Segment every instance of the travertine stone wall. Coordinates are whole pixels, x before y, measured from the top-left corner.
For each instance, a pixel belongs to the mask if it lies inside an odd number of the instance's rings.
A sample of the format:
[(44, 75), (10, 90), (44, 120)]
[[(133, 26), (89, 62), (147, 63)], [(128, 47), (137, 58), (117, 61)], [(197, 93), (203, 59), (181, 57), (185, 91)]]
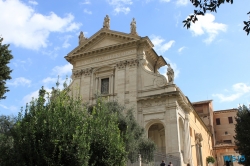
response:
[[(203, 147), (204, 160), (208, 151), (212, 149), (206, 145), (210, 140), (205, 126), (201, 125), (199, 120), (193, 124), (193, 120), (198, 114), (193, 114), (193, 110), (190, 103), (185, 96), (175, 84), (169, 83), (164, 75), (159, 74), (158, 69), (167, 64), (163, 58), (157, 55), (153, 49), (153, 45), (148, 37), (141, 37), (109, 30), (110, 29), (102, 29), (95, 34), (68, 54), (66, 58), (73, 66), (73, 81), (70, 87), (74, 95), (79, 94), (82, 98), (84, 102), (95, 103), (95, 94), (100, 93), (101, 78), (109, 78), (109, 93), (101, 95), (108, 100), (117, 100), (128, 108), (133, 108), (135, 117), (141, 126), (144, 126), (146, 131), (160, 147), (162, 152), (171, 155), (179, 157), (181, 161), (181, 166), (188, 164), (194, 165), (191, 159), (196, 162), (194, 147), (192, 150), (192, 158), (186, 155), (187, 161), (183, 162), (183, 153), (187, 153), (186, 145), (191, 148), (192, 142), (184, 144), (184, 138), (188, 138), (190, 131), (184, 125), (186, 114), (190, 115), (190, 126), (203, 136), (206, 143)], [(150, 128), (150, 134), (148, 132)]]

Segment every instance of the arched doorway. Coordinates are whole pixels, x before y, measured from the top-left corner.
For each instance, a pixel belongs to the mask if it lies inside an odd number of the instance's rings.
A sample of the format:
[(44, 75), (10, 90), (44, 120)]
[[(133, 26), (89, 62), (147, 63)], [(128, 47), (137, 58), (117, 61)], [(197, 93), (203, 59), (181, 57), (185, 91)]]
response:
[(157, 146), (157, 152), (164, 153), (164, 154), (166, 153), (165, 136), (165, 130), (164, 126), (160, 123), (156, 123), (152, 124), (149, 128), (148, 133), (148, 138), (155, 142), (155, 143)]

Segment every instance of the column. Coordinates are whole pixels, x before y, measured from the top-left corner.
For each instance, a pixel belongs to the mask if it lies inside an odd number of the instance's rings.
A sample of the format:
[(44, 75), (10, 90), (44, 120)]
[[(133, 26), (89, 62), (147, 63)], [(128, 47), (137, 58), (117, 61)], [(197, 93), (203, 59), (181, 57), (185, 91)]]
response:
[(185, 135), (184, 133), (184, 152), (183, 159), (185, 164), (186, 164), (190, 163), (191, 157), (191, 151), (190, 138), (189, 123), (189, 114), (185, 114), (184, 129), (185, 133), (184, 131)]

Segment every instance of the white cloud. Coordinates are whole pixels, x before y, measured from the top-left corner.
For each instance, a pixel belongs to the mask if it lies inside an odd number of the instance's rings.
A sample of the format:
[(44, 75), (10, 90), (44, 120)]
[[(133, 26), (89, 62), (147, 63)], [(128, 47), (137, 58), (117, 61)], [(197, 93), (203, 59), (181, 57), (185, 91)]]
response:
[(86, 0), (80, 4), (85, 4), (83, 5), (87, 4), (87, 5), (92, 3), (89, 1), (91, 0)]
[(128, 5), (132, 5), (133, 1), (132, 3), (132, 0), (107, 0), (108, 4), (112, 6), (113, 6), (115, 14), (119, 14), (121, 12), (125, 13), (123, 14), (128, 14), (130, 12), (130, 8), (126, 6)]
[(16, 87), (19, 86), (28, 86), (29, 87), (31, 83), (31, 80), (27, 79), (23, 77), (20, 77), (13, 80), (15, 81), (12, 82), (8, 82), (8, 84)]
[(80, 23), (73, 22), (74, 18), (73, 14), (68, 14), (64, 17), (60, 17), (56, 15), (56, 14), (52, 12), (48, 15), (43, 15), (35, 11), (32, 7), (25, 4), (19, 0), (7, 0), (9, 1), (0, 0), (0, 22), (4, 22), (4, 26), (0, 26), (0, 31), (4, 38), (4, 42), (8, 43), (12, 43), (17, 46), (26, 48), (36, 50), (42, 47), (47, 47), (48, 43), (48, 39), (51, 32), (66, 32), (71, 31), (78, 30), (81, 25)]
[(15, 106), (12, 106), (8, 107), (4, 105), (0, 104), (0, 107), (5, 108), (3, 109), (10, 110), (11, 112), (15, 112), (19, 109)]
[[(33, 100), (31, 99), (37, 99), (39, 95), (39, 90), (41, 89), (34, 91), (25, 96), (24, 96), (22, 100), (23, 104), (29, 103)], [(49, 93), (53, 90), (45, 87), (44, 86), (44, 90), (47, 90), (45, 91)]]
[(38, 5), (38, 2), (31, 0), (30, 0), (27, 2), (33, 5)]
[(155, 48), (158, 52), (163, 53), (165, 52), (172, 47), (172, 45), (176, 42), (173, 40), (168, 41), (170, 42), (164, 43), (164, 41), (165, 41), (162, 37), (153, 35), (150, 36), (152, 37), (150, 37), (153, 44), (154, 44)]
[(69, 39), (73, 37), (74, 36), (69, 35), (67, 35), (63, 37), (64, 42), (62, 46), (63, 48), (67, 48), (72, 45), (69, 43)]
[(242, 95), (238, 93), (237, 93), (235, 94), (234, 94), (226, 96), (223, 94), (214, 94), (211, 96), (218, 97), (220, 100), (220, 102), (226, 102), (233, 101), (237, 99)]
[(23, 100), (23, 104), (24, 104), (28, 103), (32, 101), (32, 98), (35, 98), (33, 99), (38, 98), (39, 92), (39, 90), (35, 90), (37, 91), (32, 92), (27, 95), (23, 97), (22, 102)]
[(245, 85), (247, 84), (242, 83), (238, 83), (233, 85), (233, 90), (237, 92), (247, 93), (250, 92), (250, 86)]
[(178, 49), (178, 53), (181, 53), (184, 49), (188, 48), (184, 46)]
[(181, 12), (178, 13), (178, 14), (174, 16), (174, 17), (176, 21), (176, 22), (175, 26), (178, 27), (180, 16), (181, 18)]
[(250, 92), (250, 86), (248, 86), (244, 83), (237, 83), (233, 85), (232, 88), (233, 94), (228, 95), (222, 94), (214, 94), (211, 96), (218, 97), (220, 100), (220, 102), (226, 102), (233, 101)]
[(57, 66), (52, 69), (52, 74), (56, 76), (58, 76), (59, 74), (60, 77), (68, 74), (71, 74), (73, 66), (69, 63), (63, 66)]
[(128, 14), (130, 12), (130, 8), (128, 7), (117, 7), (114, 9), (115, 13), (118, 13), (123, 12), (124, 14)]
[(160, 2), (170, 2), (170, 0), (160, 0)]
[(91, 15), (92, 13), (90, 10), (86, 9), (84, 9), (84, 13)]
[(215, 16), (209, 13), (208, 13), (204, 16), (197, 16), (198, 20), (196, 23), (191, 25), (190, 29), (195, 36), (197, 36), (202, 35), (206, 33), (208, 36), (208, 38), (203, 41), (208, 44), (212, 42), (216, 37), (219, 33), (220, 31), (225, 32), (227, 31), (227, 25), (220, 23), (213, 22), (215, 21)]
[(58, 50), (60, 50), (60, 47), (54, 47), (53, 50), (50, 50), (42, 51), (43, 56), (44, 55), (46, 55), (53, 59), (55, 59), (58, 55)]
[(29, 58), (25, 59), (27, 60), (22, 60), (18, 59), (13, 62), (13, 64), (16, 68), (20, 67), (27, 71), (27, 69), (26, 68), (32, 64), (32, 60)]
[(180, 6), (184, 6), (188, 4), (188, 0), (177, 0), (176, 3), (176, 4)]
[(57, 78), (56, 77), (52, 78), (53, 77), (48, 77), (42, 80), (42, 82), (46, 85), (50, 84), (51, 83), (56, 83), (57, 82)]

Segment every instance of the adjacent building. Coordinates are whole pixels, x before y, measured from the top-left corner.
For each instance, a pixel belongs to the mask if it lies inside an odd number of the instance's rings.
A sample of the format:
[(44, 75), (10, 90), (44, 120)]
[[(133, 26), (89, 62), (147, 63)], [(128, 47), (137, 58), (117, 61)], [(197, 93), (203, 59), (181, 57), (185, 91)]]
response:
[[(230, 166), (239, 166), (238, 162), (237, 161), (239, 154), (235, 151), (236, 147), (234, 142), (235, 130), (235, 125), (236, 123), (235, 118), (238, 111), (237, 109), (230, 109), (226, 110), (221, 110), (213, 112), (214, 126), (214, 130), (215, 140), (216, 140), (214, 148), (215, 156), (217, 160), (218, 166), (226, 164), (226, 160), (230, 160), (232, 162), (229, 162)], [(235, 159), (235, 161), (233, 161), (233, 156)]]

